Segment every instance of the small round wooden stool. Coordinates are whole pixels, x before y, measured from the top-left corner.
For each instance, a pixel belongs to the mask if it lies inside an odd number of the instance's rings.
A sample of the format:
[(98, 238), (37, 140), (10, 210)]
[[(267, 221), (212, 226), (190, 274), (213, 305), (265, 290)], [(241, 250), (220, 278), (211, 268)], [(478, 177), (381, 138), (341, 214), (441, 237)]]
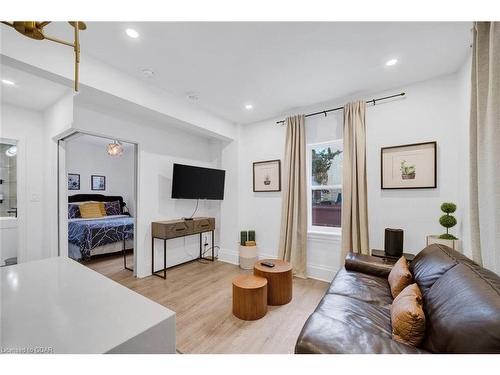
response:
[(265, 278), (252, 275), (239, 275), (233, 281), (233, 314), (240, 319), (245, 320), (256, 320), (261, 318), (267, 313), (267, 281)]
[[(292, 269), (291, 264), (283, 260), (271, 259), (262, 259), (255, 263), (254, 268), (254, 275), (266, 278), (268, 282), (268, 293), (267, 291), (268, 304), (273, 306), (286, 304), (290, 302), (292, 298)], [(262, 265), (261, 263), (266, 261), (274, 264), (275, 266), (271, 268)]]

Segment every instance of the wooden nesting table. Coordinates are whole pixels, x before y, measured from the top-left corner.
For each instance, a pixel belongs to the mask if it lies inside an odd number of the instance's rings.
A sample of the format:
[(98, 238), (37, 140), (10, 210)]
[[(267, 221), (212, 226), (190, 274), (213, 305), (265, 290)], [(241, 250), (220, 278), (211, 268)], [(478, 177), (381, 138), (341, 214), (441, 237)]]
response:
[[(264, 277), (267, 281), (267, 304), (272, 306), (288, 304), (292, 298), (292, 269), (291, 264), (283, 260), (271, 259), (263, 259), (254, 264), (254, 275), (257, 276)], [(272, 268), (264, 266), (260, 263), (264, 261), (270, 262), (276, 264)]]
[(252, 275), (240, 275), (233, 280), (233, 314), (240, 319), (245, 320), (256, 320), (262, 318), (267, 312), (267, 281), (265, 278)]

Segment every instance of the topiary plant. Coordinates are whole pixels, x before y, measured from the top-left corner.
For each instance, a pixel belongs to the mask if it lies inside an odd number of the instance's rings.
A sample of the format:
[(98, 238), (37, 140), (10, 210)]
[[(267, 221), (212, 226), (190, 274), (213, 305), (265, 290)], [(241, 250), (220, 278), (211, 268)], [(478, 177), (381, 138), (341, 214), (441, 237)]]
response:
[(441, 211), (445, 213), (445, 215), (443, 215), (439, 218), (439, 222), (442, 226), (446, 228), (446, 233), (439, 236), (440, 239), (457, 240), (458, 238), (453, 235), (449, 233), (449, 228), (451, 228), (457, 224), (456, 218), (452, 215), (450, 215), (456, 211), (456, 204), (447, 202), (441, 204)]

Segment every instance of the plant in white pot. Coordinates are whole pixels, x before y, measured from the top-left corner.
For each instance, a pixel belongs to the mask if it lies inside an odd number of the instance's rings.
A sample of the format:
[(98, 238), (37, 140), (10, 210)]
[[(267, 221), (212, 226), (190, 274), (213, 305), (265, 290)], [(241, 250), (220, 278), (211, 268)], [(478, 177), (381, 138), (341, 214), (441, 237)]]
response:
[(450, 202), (446, 202), (441, 204), (441, 211), (445, 213), (439, 218), (439, 222), (442, 226), (446, 228), (446, 233), (439, 235), (431, 235), (427, 236), (427, 245), (434, 243), (443, 244), (452, 248), (458, 251), (459, 243), (459, 239), (449, 232), (449, 229), (453, 227), (457, 224), (456, 218), (452, 215), (456, 210), (456, 204)]

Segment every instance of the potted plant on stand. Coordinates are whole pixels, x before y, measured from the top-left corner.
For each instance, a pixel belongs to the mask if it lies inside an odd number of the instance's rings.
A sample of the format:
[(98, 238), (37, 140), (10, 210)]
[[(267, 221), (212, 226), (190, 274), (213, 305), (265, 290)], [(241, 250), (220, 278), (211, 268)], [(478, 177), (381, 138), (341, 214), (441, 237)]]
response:
[(456, 218), (452, 215), (456, 210), (456, 204), (448, 202), (446, 202), (441, 205), (441, 210), (444, 214), (439, 218), (439, 222), (442, 226), (446, 228), (446, 233), (439, 235), (431, 235), (427, 236), (427, 245), (434, 243), (443, 244), (453, 249), (458, 250), (459, 248), (459, 239), (449, 232), (449, 229), (453, 227), (457, 224)]

